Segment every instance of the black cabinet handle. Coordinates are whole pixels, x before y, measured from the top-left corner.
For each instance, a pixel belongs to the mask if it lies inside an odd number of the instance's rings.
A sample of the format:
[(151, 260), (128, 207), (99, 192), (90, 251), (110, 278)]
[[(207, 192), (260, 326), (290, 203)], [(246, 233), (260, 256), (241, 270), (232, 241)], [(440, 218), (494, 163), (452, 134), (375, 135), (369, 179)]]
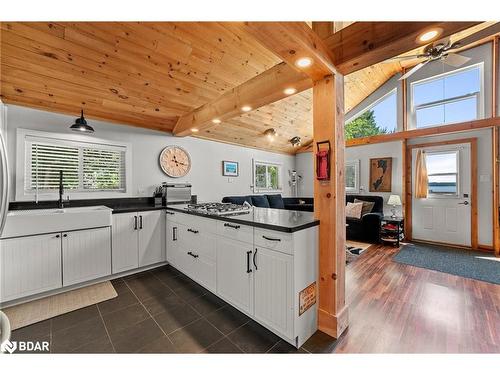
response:
[(166, 211), (166, 214), (173, 215), (175, 214), (172, 212)]
[(186, 253), (194, 258), (198, 258), (199, 256), (200, 255), (195, 254), (190, 251)]
[(252, 253), (252, 251), (247, 251), (247, 271), (245, 272), (250, 273), (252, 272), (252, 269), (250, 267), (250, 256)]
[(264, 235), (262, 237), (267, 240), (271, 241), (275, 241), (280, 242), (281, 240), (282, 239), (276, 238), (274, 238), (268, 237)]
[(173, 241), (177, 241), (177, 227), (173, 227), (172, 234), (172, 239)]
[(58, 234), (54, 237), (56, 238), (60, 238), (60, 235)]
[(224, 227), (229, 227), (235, 229), (239, 229), (240, 227), (240, 225), (233, 225), (228, 223), (224, 223)]
[(254, 253), (253, 256), (253, 263), (256, 271), (257, 270), (258, 270), (256, 262), (257, 248), (256, 248)]
[(137, 216), (134, 216), (134, 230), (137, 230), (138, 228), (138, 223), (137, 219), (138, 220)]
[(139, 216), (140, 222), (139, 229), (143, 229), (143, 219), (142, 215)]
[(63, 237), (67, 237), (68, 235), (67, 234), (63, 234)]
[(187, 231), (195, 234), (199, 233), (199, 231), (197, 230), (195, 230), (188, 228)]

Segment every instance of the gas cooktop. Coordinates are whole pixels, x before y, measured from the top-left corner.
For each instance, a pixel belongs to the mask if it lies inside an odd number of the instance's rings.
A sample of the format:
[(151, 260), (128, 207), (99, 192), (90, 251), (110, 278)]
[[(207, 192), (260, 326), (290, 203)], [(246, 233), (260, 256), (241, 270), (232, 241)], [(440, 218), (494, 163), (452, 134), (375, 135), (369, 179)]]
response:
[(240, 205), (229, 203), (202, 203), (198, 204), (187, 204), (187, 210), (189, 211), (212, 215), (225, 216), (243, 214), (249, 213), (252, 207), (249, 205)]

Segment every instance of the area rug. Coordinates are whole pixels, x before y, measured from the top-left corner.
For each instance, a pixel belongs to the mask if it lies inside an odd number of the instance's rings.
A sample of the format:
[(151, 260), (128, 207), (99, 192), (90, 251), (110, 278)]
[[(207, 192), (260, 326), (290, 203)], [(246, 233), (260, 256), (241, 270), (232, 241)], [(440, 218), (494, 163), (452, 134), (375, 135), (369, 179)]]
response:
[(117, 297), (117, 292), (109, 281), (101, 283), (43, 298), (3, 309), (4, 313), (8, 316), (12, 330), (20, 328), (60, 315)]
[(372, 245), (373, 244), (347, 240), (346, 243), (346, 264), (348, 264), (357, 259), (358, 256), (360, 255)]
[(438, 246), (422, 244), (405, 244), (401, 249), (392, 259), (396, 262), (464, 277), (488, 282), (496, 284), (500, 284), (500, 259), (489, 253)]

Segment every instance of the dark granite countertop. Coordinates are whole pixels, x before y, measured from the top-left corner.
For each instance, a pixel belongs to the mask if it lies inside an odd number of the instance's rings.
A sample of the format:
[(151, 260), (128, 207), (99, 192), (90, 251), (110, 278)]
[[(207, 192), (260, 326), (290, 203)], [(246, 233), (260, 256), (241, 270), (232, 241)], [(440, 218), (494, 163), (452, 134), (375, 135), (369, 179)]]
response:
[(314, 214), (311, 212), (295, 211), (279, 209), (253, 207), (252, 212), (246, 214), (242, 214), (230, 216), (224, 216), (210, 215), (186, 210), (187, 206), (182, 204), (168, 205), (167, 208), (172, 211), (180, 212), (197, 216), (207, 217), (218, 220), (267, 229), (291, 233), (319, 225), (319, 220), (314, 218)]

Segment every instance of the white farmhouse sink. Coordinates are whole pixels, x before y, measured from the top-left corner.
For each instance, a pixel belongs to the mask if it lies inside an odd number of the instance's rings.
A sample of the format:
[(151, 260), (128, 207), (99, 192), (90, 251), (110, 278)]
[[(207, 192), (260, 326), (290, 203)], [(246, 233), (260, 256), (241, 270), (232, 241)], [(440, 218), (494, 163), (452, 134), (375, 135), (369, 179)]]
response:
[(89, 207), (79, 207), (59, 209), (17, 210), (8, 212), (4, 229), (2, 234), (2, 238), (25, 236), (37, 234), (59, 232), (92, 228), (108, 226), (112, 226), (112, 210), (104, 206), (93, 206)]

